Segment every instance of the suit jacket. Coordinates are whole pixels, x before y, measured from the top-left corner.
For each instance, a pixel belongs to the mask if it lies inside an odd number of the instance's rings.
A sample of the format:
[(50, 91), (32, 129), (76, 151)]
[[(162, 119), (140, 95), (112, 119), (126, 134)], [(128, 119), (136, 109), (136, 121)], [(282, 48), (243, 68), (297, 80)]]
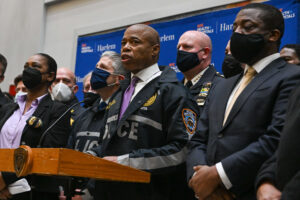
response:
[(300, 114), (299, 110), (300, 106), (300, 86), (299, 84), (290, 97), (286, 121), (282, 134), (277, 153), (272, 156), (268, 161), (264, 163), (257, 178), (257, 182), (256, 184), (257, 188), (264, 181), (269, 181), (273, 183), (278, 189), (282, 191), (282, 199), (296, 200), (300, 199), (300, 161), (299, 157), (300, 153), (300, 148), (299, 143), (300, 137), (299, 133), (300, 127)]
[(1, 90), (0, 88), (0, 109), (4, 104), (11, 103), (13, 102), (8, 98), (5, 96), (4, 95)]
[[(27, 124), (26, 125), (23, 130), (21, 140), (21, 144), (27, 145), (33, 148), (37, 147), (42, 134), (48, 127), (66, 111), (66, 106), (58, 102), (52, 101), (50, 95), (46, 95), (41, 101), (32, 116), (36, 116), (42, 120), (42, 126), (38, 128), (34, 128), (34, 127)], [(68, 114), (58, 122), (46, 135), (42, 143), (42, 147), (48, 148), (53, 147), (57, 148), (66, 146), (69, 135), (70, 129), (70, 114)], [(38, 190), (45, 190), (49, 192), (53, 189), (58, 190), (58, 186), (54, 188), (51, 185), (55, 184), (56, 181), (50, 177), (37, 176), (33, 175), (27, 178), (29, 184), (33, 186)], [(0, 109), (0, 131), (8, 118), (12, 115), (14, 111), (18, 109), (18, 104), (14, 103), (10, 103)], [(15, 174), (9, 173), (2, 173), (3, 177), (7, 185), (17, 180), (18, 179)]]
[(285, 121), (286, 109), (288, 100), (288, 96), (292, 90), (300, 80), (300, 68), (294, 65), (287, 64), (283, 59), (278, 58), (265, 67), (249, 84), (240, 95), (237, 99), (228, 117), (226, 122), (223, 127), (223, 120), (226, 107), (229, 98), (232, 91), (238, 82), (242, 75), (238, 75), (228, 79), (223, 80), (213, 88), (209, 100), (209, 104), (205, 109), (200, 118), (198, 126), (199, 130), (193, 137), (190, 143), (190, 152), (187, 159), (187, 174), (190, 178), (193, 173), (192, 167), (196, 165), (212, 165), (221, 162), (227, 176), (232, 184), (231, 191), (236, 195), (238, 199), (251, 199), (255, 198), (254, 187), (254, 181), (258, 171), (264, 161), (268, 159), (274, 152), (277, 147), (281, 132)]
[(222, 75), (219, 74), (216, 70), (214, 66), (210, 65), (203, 75), (202, 76), (197, 83), (190, 88), (190, 91), (198, 105), (200, 113), (201, 114), (206, 103), (209, 93), (209, 91), (213, 85), (218, 83), (221, 79), (223, 79)]

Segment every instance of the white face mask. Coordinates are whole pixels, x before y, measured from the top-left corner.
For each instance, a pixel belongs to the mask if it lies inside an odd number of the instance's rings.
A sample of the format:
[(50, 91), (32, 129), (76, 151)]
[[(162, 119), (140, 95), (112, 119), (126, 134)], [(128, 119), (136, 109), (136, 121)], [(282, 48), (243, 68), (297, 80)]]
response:
[(51, 95), (54, 101), (55, 100), (56, 100), (60, 102), (65, 102), (69, 101), (73, 97), (73, 93), (71, 89), (65, 84), (61, 82), (57, 84), (52, 88), (52, 92)]
[(27, 95), (27, 92), (20, 91), (16, 93), (14, 100), (16, 102), (19, 97), (23, 95)]

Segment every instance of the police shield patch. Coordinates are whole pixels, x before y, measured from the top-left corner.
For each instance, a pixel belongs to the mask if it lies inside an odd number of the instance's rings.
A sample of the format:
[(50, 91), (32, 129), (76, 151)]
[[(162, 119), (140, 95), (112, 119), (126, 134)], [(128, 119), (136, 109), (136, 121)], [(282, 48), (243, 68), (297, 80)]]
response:
[(195, 112), (192, 111), (192, 110), (185, 108), (182, 111), (182, 113), (183, 121), (189, 134), (194, 134), (197, 124), (197, 120), (196, 117), (197, 119)]

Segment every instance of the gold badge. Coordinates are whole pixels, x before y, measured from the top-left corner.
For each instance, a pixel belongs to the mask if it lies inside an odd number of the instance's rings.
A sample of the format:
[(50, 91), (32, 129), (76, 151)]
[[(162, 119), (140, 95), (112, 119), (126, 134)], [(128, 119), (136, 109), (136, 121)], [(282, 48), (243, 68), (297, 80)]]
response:
[(111, 103), (110, 101), (106, 108), (106, 110), (110, 109), (112, 105), (114, 105), (116, 102), (115, 98), (113, 101), (112, 99)]
[(37, 119), (35, 116), (33, 116), (29, 119), (28, 123), (31, 127), (33, 124)]
[(14, 150), (14, 166), (16, 173), (17, 176), (19, 177), (28, 175), (30, 169), (32, 165), (32, 152), (30, 147), (28, 146), (23, 145)]
[(155, 101), (157, 97), (157, 93), (155, 93), (152, 97), (151, 96), (143, 106), (146, 107), (151, 106)]

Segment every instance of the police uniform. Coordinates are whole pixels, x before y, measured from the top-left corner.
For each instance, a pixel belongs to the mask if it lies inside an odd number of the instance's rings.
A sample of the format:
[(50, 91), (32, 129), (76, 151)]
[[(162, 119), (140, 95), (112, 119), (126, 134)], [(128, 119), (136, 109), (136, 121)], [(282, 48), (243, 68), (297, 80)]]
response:
[(186, 145), (189, 137), (193, 135), (196, 129), (196, 124), (198, 113), (196, 104), (193, 100), (187, 89), (179, 82), (174, 71), (168, 67), (160, 67), (161, 74), (145, 85), (136, 95), (132, 100), (121, 119), (119, 117), (123, 94), (130, 82), (129, 78), (123, 81), (120, 88), (112, 97), (107, 107), (107, 120), (100, 150), (98, 153), (100, 157), (109, 156), (118, 156), (118, 163), (151, 172), (151, 184), (110, 182), (100, 181), (96, 182), (97, 199), (107, 199), (111, 200), (118, 199), (137, 199), (156, 200), (181, 199), (185, 197), (184, 188), (187, 184), (183, 178), (186, 153)]
[(209, 92), (213, 84), (216, 84), (219, 80), (223, 79), (223, 75), (216, 71), (215, 67), (213, 65), (209, 65), (206, 69), (206, 70), (201, 76), (201, 72), (199, 75), (195, 76), (193, 80), (192, 81), (192, 86), (190, 87), (190, 91), (198, 105), (200, 113), (201, 114), (203, 110), (205, 103), (206, 103)]
[(104, 106), (105, 102), (100, 103), (100, 99), (98, 99), (94, 104), (85, 111), (79, 117), (74, 123), (72, 130), (71, 135), (68, 141), (68, 148), (74, 149), (83, 152), (89, 151), (88, 150), (97, 146), (101, 131), (100, 130), (102, 126), (103, 128), (103, 121), (106, 106)]
[[(73, 149), (83, 152), (86, 152), (93, 148), (97, 147), (100, 136), (103, 131), (101, 131), (101, 127), (103, 127), (105, 110), (107, 104), (103, 100), (100, 104), (100, 98), (98, 98), (91, 107), (87, 108), (77, 119), (73, 125), (71, 134), (69, 138), (67, 147)], [(84, 178), (72, 178), (68, 184), (69, 188), (65, 188), (65, 194), (68, 196), (73, 196), (75, 189), (82, 189), (82, 190), (87, 188), (92, 195), (94, 192), (94, 180), (89, 181)]]
[[(77, 119), (85, 110), (85, 108), (84, 108), (79, 104), (75, 106), (71, 109), (70, 113), (71, 111), (70, 125), (73, 126), (73, 124)], [(79, 102), (77, 98), (77, 97), (74, 96), (72, 99), (67, 102), (64, 102), (64, 104), (68, 107), (70, 107)]]

